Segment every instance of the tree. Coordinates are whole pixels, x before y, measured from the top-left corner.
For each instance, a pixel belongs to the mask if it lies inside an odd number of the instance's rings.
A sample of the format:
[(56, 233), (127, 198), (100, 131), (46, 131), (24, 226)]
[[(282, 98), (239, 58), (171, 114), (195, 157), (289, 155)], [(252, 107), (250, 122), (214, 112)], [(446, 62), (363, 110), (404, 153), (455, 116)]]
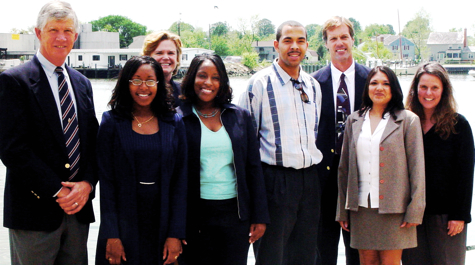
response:
[(309, 39), (316, 35), (321, 37), (322, 33), (321, 34), (322, 28), (323, 27), (317, 24), (308, 24), (310, 25), (306, 25), (305, 28), (307, 32), (307, 38)]
[(147, 27), (133, 21), (126, 17), (117, 15), (111, 15), (106, 17), (103, 17), (97, 20), (91, 21), (93, 31), (98, 31), (119, 32), (120, 44), (120, 48), (125, 48), (129, 46), (133, 41), (133, 37), (145, 35), (147, 31)]
[(194, 32), (195, 28), (191, 25), (187, 23), (178, 21), (172, 24), (168, 30), (170, 32), (172, 32), (178, 35), (181, 35), (182, 32), (187, 31)]
[(14, 34), (33, 34), (35, 33), (34, 28), (35, 30), (35, 26), (32, 26), (27, 29), (22, 29), (12, 28), (10, 32)]
[(355, 19), (351, 17), (348, 19), (352, 22), (354, 31), (354, 38), (355, 42), (354, 45), (357, 46), (360, 44), (360, 40), (363, 30), (362, 32), (361, 24)]
[(415, 16), (413, 20), (407, 22), (403, 30), (402, 35), (413, 42), (415, 46), (415, 52), (417, 58), (422, 59), (422, 55), (425, 55), (426, 51), (428, 50), (426, 44), (429, 35), (432, 30), (430, 24), (430, 18), (428, 14), (422, 9), (422, 10), (418, 12)]
[(389, 49), (385, 47), (383, 42), (378, 41), (366, 41), (362, 48), (362, 51), (371, 54), (371, 56), (377, 59), (393, 59), (394, 55), (393, 54)]
[(363, 32), (363, 39), (365, 40), (369, 40), (374, 37), (376, 37), (380, 35), (387, 34), (394, 35), (395, 33), (394, 29), (393, 29), (392, 25), (386, 24), (387, 25), (379, 24), (369, 24), (371, 25), (367, 26)]
[(269, 35), (275, 34), (275, 27), (269, 19), (264, 19), (266, 18), (259, 20), (257, 24), (258, 30), (258, 36), (261, 38), (263, 38)]
[(212, 51), (213, 49), (215, 53), (220, 56), (225, 56), (229, 55), (229, 50), (226, 38), (225, 36), (212, 36)]
[(228, 32), (230, 27), (229, 26), (226, 22), (219, 22), (212, 24), (210, 28), (210, 32), (212, 36), (225, 36)]
[(203, 48), (208, 49), (209, 47), (209, 43), (207, 39), (207, 34), (201, 28), (197, 28), (193, 31), (195, 32), (187, 31), (182, 31), (181, 34), (181, 40), (184, 48)]

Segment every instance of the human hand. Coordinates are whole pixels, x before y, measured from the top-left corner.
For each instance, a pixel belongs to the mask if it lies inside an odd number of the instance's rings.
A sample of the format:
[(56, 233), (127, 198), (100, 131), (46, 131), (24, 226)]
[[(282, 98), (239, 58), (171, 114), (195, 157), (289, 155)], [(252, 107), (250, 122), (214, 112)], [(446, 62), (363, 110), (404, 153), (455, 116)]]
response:
[(121, 260), (126, 261), (126, 258), (123, 246), (120, 239), (118, 238), (110, 238), (107, 240), (106, 251), (106, 257), (104, 258), (108, 259), (110, 264), (121, 264)]
[(452, 220), (448, 222), (448, 226), (447, 227), (448, 231), (448, 235), (450, 236), (454, 236), (462, 232), (464, 228), (464, 221), (454, 220)]
[[(79, 182), (62, 182), (63, 187), (61, 191), (57, 195), (58, 199), (56, 201), (64, 211), (66, 214), (71, 215), (76, 213), (80, 211), (84, 206), (89, 199), (89, 195), (92, 189), (91, 185), (86, 181)], [(68, 189), (70, 191), (67, 193)]]
[(264, 235), (266, 228), (266, 224), (252, 224), (251, 223), (249, 237), (250, 235), (249, 242), (250, 244), (254, 243), (256, 241)]
[(172, 264), (176, 261), (178, 257), (182, 252), (181, 242), (179, 239), (175, 238), (167, 238), (165, 243), (164, 246), (163, 255), (162, 259), (165, 260), (163, 264)]
[(349, 227), (348, 229), (349, 225), (348, 221), (339, 221), (339, 223), (343, 230), (348, 231), (346, 232), (350, 232)]
[(403, 228), (408, 228), (417, 226), (420, 224), (414, 223), (403, 222), (400, 227)]

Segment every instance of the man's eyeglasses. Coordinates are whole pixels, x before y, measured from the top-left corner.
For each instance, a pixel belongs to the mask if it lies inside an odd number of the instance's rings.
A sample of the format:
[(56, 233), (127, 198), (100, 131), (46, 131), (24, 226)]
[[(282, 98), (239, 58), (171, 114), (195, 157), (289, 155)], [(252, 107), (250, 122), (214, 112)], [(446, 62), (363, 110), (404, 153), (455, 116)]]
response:
[(302, 83), (297, 80), (293, 79), (291, 79), (292, 82), (295, 89), (297, 89), (300, 93), (300, 95), (302, 102), (306, 103), (310, 103), (309, 98), (305, 91), (304, 92)]
[(144, 84), (145, 82), (146, 86), (151, 87), (155, 86), (158, 82), (159, 81), (151, 80), (146, 80), (136, 79), (132, 79), (134, 80), (129, 80), (129, 82), (136, 86), (141, 86), (143, 82)]

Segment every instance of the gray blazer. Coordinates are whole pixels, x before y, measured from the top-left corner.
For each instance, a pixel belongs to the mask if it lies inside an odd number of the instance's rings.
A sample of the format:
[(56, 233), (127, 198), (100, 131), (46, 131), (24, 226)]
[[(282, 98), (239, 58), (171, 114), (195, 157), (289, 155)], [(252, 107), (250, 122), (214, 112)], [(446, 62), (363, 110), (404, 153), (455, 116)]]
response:
[[(425, 174), (422, 132), (419, 117), (408, 110), (395, 111), (397, 119), (389, 118), (381, 139), (379, 157), (380, 164), (379, 189), (380, 198), (379, 209), (379, 214), (386, 214), (405, 213), (404, 222), (421, 224), (425, 207)], [(364, 117), (360, 117), (357, 111), (350, 115), (347, 120), (338, 175), (338, 187), (339, 191), (337, 209), (336, 221), (348, 221), (348, 210), (358, 211), (358, 171), (356, 149), (356, 144), (362, 128)]]

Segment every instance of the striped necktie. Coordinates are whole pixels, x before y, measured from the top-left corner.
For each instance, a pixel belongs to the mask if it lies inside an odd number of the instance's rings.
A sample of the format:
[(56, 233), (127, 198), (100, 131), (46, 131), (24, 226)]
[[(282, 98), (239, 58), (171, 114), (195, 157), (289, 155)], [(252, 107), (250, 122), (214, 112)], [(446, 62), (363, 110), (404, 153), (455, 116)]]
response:
[(347, 118), (351, 113), (350, 105), (350, 101), (348, 93), (348, 89), (345, 80), (345, 76), (343, 72), (340, 78), (340, 84), (339, 88), (337, 92), (337, 97), (336, 104), (337, 102), (336, 117), (336, 153), (340, 155), (343, 139), (343, 135), (345, 127), (345, 123)]
[(67, 153), (68, 151), (69, 164), (66, 164), (66, 168), (69, 168), (70, 172), (69, 180), (73, 179), (77, 175), (79, 168), (80, 152), (79, 148), (80, 144), (78, 123), (77, 117), (73, 101), (69, 93), (68, 85), (64, 76), (62, 67), (57, 67), (55, 70), (58, 76), (58, 82), (59, 96), (61, 105), (62, 117), (63, 131), (66, 143)]

